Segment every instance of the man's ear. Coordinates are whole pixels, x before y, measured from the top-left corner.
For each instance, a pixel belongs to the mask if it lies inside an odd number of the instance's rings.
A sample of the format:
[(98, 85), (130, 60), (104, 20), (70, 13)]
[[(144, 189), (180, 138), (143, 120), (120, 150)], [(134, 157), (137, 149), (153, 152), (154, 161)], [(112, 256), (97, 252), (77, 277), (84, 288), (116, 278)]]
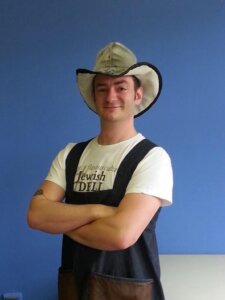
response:
[(143, 96), (143, 87), (138, 87), (135, 93), (135, 104), (138, 105), (141, 103)]

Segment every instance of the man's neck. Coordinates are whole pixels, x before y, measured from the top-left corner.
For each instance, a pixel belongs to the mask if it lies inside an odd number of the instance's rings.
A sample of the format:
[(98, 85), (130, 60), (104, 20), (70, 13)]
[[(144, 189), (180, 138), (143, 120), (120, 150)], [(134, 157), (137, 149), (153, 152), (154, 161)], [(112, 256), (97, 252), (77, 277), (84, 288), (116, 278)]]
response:
[(118, 125), (117, 127), (114, 123), (114, 126), (103, 126), (101, 127), (101, 131), (98, 137), (98, 143), (102, 145), (106, 145), (115, 144), (129, 139), (137, 135), (137, 132), (133, 125), (125, 126)]

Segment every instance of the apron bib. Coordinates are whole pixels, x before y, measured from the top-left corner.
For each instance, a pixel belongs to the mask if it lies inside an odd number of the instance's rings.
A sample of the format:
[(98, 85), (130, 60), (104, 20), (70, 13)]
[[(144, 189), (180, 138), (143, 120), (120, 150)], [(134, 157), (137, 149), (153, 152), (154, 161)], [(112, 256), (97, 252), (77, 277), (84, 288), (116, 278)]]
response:
[[(124, 250), (110, 251), (102, 251), (85, 246), (73, 241), (65, 235), (63, 236), (61, 268), (59, 268), (58, 283), (59, 300), (154, 300), (164, 300), (164, 297), (160, 281), (160, 271), (156, 238), (155, 233), (155, 227), (160, 209), (148, 225), (136, 243), (132, 246)], [(66, 203), (75, 204), (103, 204), (117, 207), (124, 195), (128, 183), (132, 175), (138, 164), (144, 157), (155, 145), (145, 138), (135, 146), (127, 155), (121, 163), (117, 172), (112, 190), (88, 192), (73, 192), (73, 186), (74, 178), (81, 155), (89, 141), (75, 145), (69, 154), (66, 160), (66, 178), (67, 182), (66, 197)]]

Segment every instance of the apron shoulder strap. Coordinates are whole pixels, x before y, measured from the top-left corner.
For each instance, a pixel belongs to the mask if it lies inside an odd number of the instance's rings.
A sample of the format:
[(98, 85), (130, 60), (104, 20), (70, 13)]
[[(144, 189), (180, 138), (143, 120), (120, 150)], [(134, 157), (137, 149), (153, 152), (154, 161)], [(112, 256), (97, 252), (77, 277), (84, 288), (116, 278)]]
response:
[(114, 188), (120, 190), (122, 195), (124, 195), (127, 186), (132, 176), (132, 175), (140, 161), (141, 161), (150, 150), (157, 146), (157, 145), (153, 143), (149, 140), (147, 139), (143, 139), (143, 140), (133, 147), (130, 152), (129, 152), (121, 163), (117, 172), (117, 174), (114, 183)]
[(66, 185), (66, 193), (68, 193), (73, 185), (74, 176), (76, 172), (80, 158), (84, 150), (88, 144), (91, 140), (89, 140), (84, 142), (78, 143), (72, 148), (68, 155), (66, 159), (65, 166)]

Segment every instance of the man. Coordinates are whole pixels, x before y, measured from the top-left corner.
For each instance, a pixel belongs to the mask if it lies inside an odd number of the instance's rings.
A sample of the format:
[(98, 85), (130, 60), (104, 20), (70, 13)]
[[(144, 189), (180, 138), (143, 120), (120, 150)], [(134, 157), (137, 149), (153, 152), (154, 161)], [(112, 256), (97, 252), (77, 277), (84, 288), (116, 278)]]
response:
[(124, 300), (128, 299), (153, 300), (163, 300), (164, 297), (160, 281), (160, 274), (157, 245), (155, 234), (155, 225), (161, 207), (172, 203), (172, 169), (170, 159), (165, 150), (149, 141), (136, 131), (134, 124), (134, 118), (139, 116), (148, 110), (158, 98), (161, 90), (161, 77), (159, 71), (152, 65), (148, 63), (137, 63), (136, 56), (130, 50), (120, 43), (110, 43), (98, 53), (94, 70), (78, 69), (76, 73), (78, 87), (83, 98), (90, 109), (98, 114), (100, 121), (100, 132), (97, 137), (89, 141), (76, 144), (69, 144), (58, 154), (53, 163), (46, 179), (32, 199), (28, 214), (28, 222), (31, 227), (47, 232), (63, 234), (62, 264), (59, 270), (59, 300)]

